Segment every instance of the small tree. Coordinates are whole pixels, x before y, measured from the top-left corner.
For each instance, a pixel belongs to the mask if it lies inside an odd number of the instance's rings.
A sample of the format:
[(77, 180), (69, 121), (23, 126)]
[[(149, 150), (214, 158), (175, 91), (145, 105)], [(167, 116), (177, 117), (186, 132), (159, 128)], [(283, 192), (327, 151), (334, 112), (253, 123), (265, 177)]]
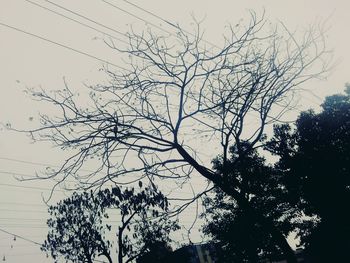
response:
[(97, 199), (99, 198), (91, 193), (84, 192), (80, 194), (74, 192), (71, 197), (61, 201), (55, 206), (50, 206), (49, 213), (51, 217), (47, 222), (49, 229), (47, 237), (42, 247), (43, 250), (51, 253), (52, 257), (56, 260), (61, 256), (73, 262), (85, 262), (92, 263), (94, 258), (102, 255), (106, 257), (109, 263), (113, 263), (110, 254), (110, 242), (105, 239), (105, 231), (106, 227), (103, 224), (102, 219), (108, 215), (105, 212), (106, 207)]
[(43, 251), (49, 251), (55, 260), (61, 256), (73, 262), (92, 262), (98, 256), (102, 256), (106, 257), (109, 263), (113, 263), (110, 251), (112, 242), (106, 240), (106, 230), (111, 230), (111, 224), (103, 221), (109, 217), (107, 209), (115, 209), (120, 212), (121, 221), (117, 229), (117, 245), (118, 263), (130, 262), (139, 256), (147, 252), (154, 243), (161, 242), (170, 243), (169, 233), (178, 228), (177, 224), (169, 220), (166, 214), (160, 218), (158, 214), (167, 210), (168, 204), (166, 198), (159, 192), (153, 189), (147, 187), (138, 193), (135, 193), (134, 189), (126, 189), (122, 191), (117, 187), (103, 190), (96, 193), (74, 193), (71, 197), (59, 202), (56, 206), (50, 206), (49, 211), (52, 218), (48, 220), (49, 232), (46, 240), (42, 247)]

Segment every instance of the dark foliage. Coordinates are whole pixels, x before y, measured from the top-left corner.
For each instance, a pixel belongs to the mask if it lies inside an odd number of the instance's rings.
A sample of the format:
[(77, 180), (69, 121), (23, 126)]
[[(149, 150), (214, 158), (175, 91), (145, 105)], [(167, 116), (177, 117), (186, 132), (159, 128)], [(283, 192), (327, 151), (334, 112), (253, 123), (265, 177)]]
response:
[(298, 206), (307, 217), (300, 223), (299, 232), (303, 246), (305, 245), (311, 258), (315, 262), (342, 262), (347, 257), (347, 253), (350, 248), (350, 216), (348, 212), (350, 199), (350, 87), (347, 87), (346, 95), (335, 95), (328, 97), (322, 105), (322, 110), (319, 114), (312, 111), (305, 112), (300, 115), (296, 123), (296, 128), (294, 132), (289, 125), (276, 126), (274, 138), (270, 143), (268, 148), (279, 157), (278, 168), (285, 174), (284, 183), (287, 187), (290, 202)]
[(92, 262), (92, 259), (98, 255), (102, 254), (110, 256), (110, 242), (104, 239), (105, 228), (102, 223), (102, 219), (108, 215), (105, 212), (105, 208), (98, 198), (91, 193), (74, 193), (71, 197), (61, 201), (55, 206), (49, 207), (49, 212), (52, 218), (47, 221), (49, 232), (46, 240), (41, 249), (50, 252), (52, 256), (56, 261), (62, 254), (64, 258), (73, 262)]
[[(256, 218), (248, 212), (245, 208), (240, 206), (236, 201), (217, 188), (214, 198), (210, 197), (206, 198), (204, 204), (207, 211), (204, 215), (210, 218), (209, 222), (204, 228), (204, 232), (211, 235), (216, 242), (220, 242), (223, 248), (222, 253), (219, 254), (220, 262), (256, 262), (263, 258), (277, 258), (281, 253), (281, 249), (271, 237), (270, 231), (257, 222)], [(282, 232), (286, 237), (293, 228), (291, 219), (297, 216), (297, 210), (290, 206), (286, 199), (284, 186), (280, 184), (281, 178), (272, 167), (267, 165), (264, 158), (260, 157), (257, 150), (250, 150), (249, 144), (246, 143), (241, 146), (241, 152), (236, 148), (230, 148), (231, 157), (229, 161), (224, 165), (221, 157), (214, 160), (214, 167), (219, 174), (227, 173), (226, 184), (233, 184), (237, 186), (236, 190), (245, 196), (251, 206), (265, 217), (271, 219), (274, 223)]]
[[(118, 187), (102, 190), (95, 193), (92, 192), (74, 193), (71, 197), (61, 201), (56, 206), (52, 206), (48, 209), (52, 219), (48, 219), (49, 232), (47, 238), (42, 247), (42, 250), (49, 252), (56, 261), (61, 257), (74, 262), (91, 262), (98, 256), (104, 256), (111, 263), (113, 260), (110, 252), (112, 247), (112, 242), (108, 241), (106, 237), (106, 232), (111, 230), (112, 226), (110, 223), (106, 223), (105, 219), (109, 219), (108, 209), (116, 209), (120, 214), (119, 218), (120, 222), (117, 228), (117, 245), (118, 263), (130, 262), (139, 256), (151, 250), (155, 244), (162, 242), (166, 244), (170, 243), (169, 233), (174, 230), (178, 229), (177, 223), (170, 220), (164, 213), (168, 208), (168, 201), (160, 192), (150, 186), (143, 189), (140, 183), (140, 191), (136, 192), (133, 188), (122, 190)], [(160, 216), (161, 212), (165, 216)]]

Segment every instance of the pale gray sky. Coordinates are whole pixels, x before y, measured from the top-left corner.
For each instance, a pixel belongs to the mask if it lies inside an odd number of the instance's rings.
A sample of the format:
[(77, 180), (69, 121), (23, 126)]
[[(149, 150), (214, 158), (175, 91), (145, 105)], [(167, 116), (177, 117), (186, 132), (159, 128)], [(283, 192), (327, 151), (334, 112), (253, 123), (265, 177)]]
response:
[[(265, 8), (267, 18), (274, 22), (282, 21), (291, 30), (301, 30), (317, 20), (328, 20), (327, 42), (330, 49), (334, 49), (334, 54), (336, 65), (327, 80), (320, 81), (315, 80), (305, 84), (303, 88), (310, 89), (317, 97), (309, 93), (304, 93), (300, 102), (302, 109), (316, 106), (324, 96), (343, 90), (344, 83), (350, 80), (348, 73), (350, 67), (349, 4), (348, 0), (295, 0), (291, 1), (263, 0), (247, 0), (243, 1), (229, 0), (208, 1), (204, 0), (180, 0), (176, 1), (158, 0), (141, 1), (133, 0), (134, 3), (172, 22), (179, 22), (184, 28), (191, 29), (191, 14), (200, 19), (205, 18), (202, 27), (206, 31), (205, 38), (209, 41), (220, 45), (223, 29), (229, 23), (236, 23), (242, 18), (247, 17), (249, 8), (260, 14)], [(81, 83), (98, 83), (105, 80), (106, 76), (98, 70), (103, 64), (99, 61), (0, 25), (0, 74), (1, 78), (0, 115), (0, 122), (9, 122), (18, 127), (26, 128), (35, 126), (37, 113), (51, 111), (47, 106), (30, 101), (23, 92), (24, 87), (40, 86), (49, 90), (63, 88), (63, 76), (71, 86), (83, 93), (86, 89)], [(32, 144), (25, 135), (0, 130), (0, 229), (40, 242), (44, 239), (45, 233), (46, 208), (42, 201), (41, 193), (52, 185), (48, 182), (17, 182), (9, 173), (32, 175), (44, 169), (46, 164), (60, 164), (66, 155), (47, 144)], [(0, 0), (0, 23), (15, 27), (60, 43), (123, 67), (123, 62), (118, 59), (118, 55), (106, 46), (101, 39), (103, 35), (45, 10), (24, 0)], [(144, 22), (99, 0), (53, 0), (53, 2), (107, 25), (114, 30), (100, 29), (121, 38), (116, 31), (125, 32), (132, 26), (139, 29), (147, 27)], [(13, 241), (13, 236), (0, 232), (0, 261), (5, 254), (6, 262), (53, 262), (44, 256), (33, 243), (18, 239)], [(109, 2), (166, 30), (173, 32), (174, 28), (120, 0), (108, 0)], [(31, 0), (36, 3), (58, 11), (63, 11), (43, 0)], [(56, 200), (65, 195), (59, 192), (55, 196)], [(74, 17), (70, 12), (64, 12), (65, 16)], [(22, 161), (33, 162), (40, 164), (26, 163)], [(190, 213), (186, 218), (191, 219)]]

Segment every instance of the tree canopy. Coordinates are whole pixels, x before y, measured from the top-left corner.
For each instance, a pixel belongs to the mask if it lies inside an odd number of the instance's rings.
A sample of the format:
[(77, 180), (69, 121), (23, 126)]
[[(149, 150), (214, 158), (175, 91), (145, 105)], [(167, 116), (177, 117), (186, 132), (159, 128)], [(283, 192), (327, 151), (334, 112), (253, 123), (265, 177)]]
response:
[(290, 202), (302, 210), (306, 217), (300, 226), (298, 234), (301, 238), (301, 244), (305, 246), (314, 262), (330, 262), (336, 260), (344, 260), (350, 247), (350, 243), (348, 237), (350, 233), (348, 206), (350, 198), (350, 88), (348, 85), (345, 94), (339, 94), (327, 97), (322, 105), (321, 112), (308, 111), (301, 114), (296, 122), (296, 126), (294, 130), (288, 125), (280, 125), (275, 127), (275, 135), (268, 148), (274, 153), (280, 157), (277, 167), (284, 175), (284, 184), (287, 188)]
[[(350, 247), (348, 239), (350, 229), (348, 223), (350, 218), (347, 212), (347, 206), (350, 200), (349, 170), (350, 166), (350, 125), (350, 87), (348, 84), (344, 94), (339, 94), (327, 97), (322, 105), (322, 112), (316, 113), (311, 110), (302, 112), (295, 123), (295, 127), (288, 124), (281, 124), (274, 127), (274, 137), (266, 142), (265, 148), (279, 157), (278, 163), (269, 166), (256, 150), (242, 151), (240, 155), (236, 147), (230, 147), (230, 159), (225, 165), (221, 156), (217, 157), (213, 162), (215, 170), (220, 174), (227, 172), (226, 184), (233, 184), (240, 193), (244, 194), (252, 206), (266, 217), (271, 218), (276, 226), (283, 231), (285, 236), (295, 231), (300, 239), (300, 245), (305, 247), (309, 262), (324, 262), (341, 261), (347, 258), (347, 252)], [(204, 232), (211, 235), (223, 248), (220, 255), (220, 262), (230, 262), (234, 260), (241, 262), (256, 262), (260, 260), (283, 258), (277, 244), (272, 242), (270, 232), (265, 229), (240, 207), (239, 203), (219, 189), (215, 189), (215, 195), (206, 197), (204, 203), (206, 211), (202, 216), (209, 219), (204, 227)], [(242, 147), (249, 149), (249, 144)]]
[(74, 193), (71, 197), (61, 201), (55, 206), (49, 207), (49, 213), (52, 217), (47, 222), (49, 229), (46, 242), (42, 245), (42, 250), (50, 252), (52, 257), (56, 260), (61, 256), (73, 262), (85, 262), (92, 263), (94, 258), (98, 255), (103, 255), (110, 259), (110, 242), (105, 239), (105, 231), (106, 227), (102, 224), (102, 218), (108, 216), (105, 212), (106, 207), (91, 193), (84, 193), (80, 194)]
[[(275, 260), (281, 257), (282, 253), (279, 243), (273, 242), (270, 231), (261, 224), (255, 220), (249, 212), (231, 197), (219, 189), (216, 189), (214, 197), (209, 195), (204, 199), (205, 212), (201, 216), (206, 218), (206, 224), (203, 229), (205, 233), (213, 237), (213, 241), (221, 243), (222, 251), (219, 252), (220, 262), (257, 262), (260, 260)], [(259, 154), (257, 150), (244, 151), (244, 155), (238, 155), (237, 148), (231, 146), (230, 153), (230, 159), (223, 167), (223, 161), (221, 157), (216, 158), (213, 162), (215, 168), (219, 174), (223, 173), (223, 169), (227, 170), (228, 177), (225, 183), (229, 184), (233, 184), (240, 193), (245, 196), (251, 206), (265, 217), (270, 219), (283, 233), (286, 236), (294, 230), (294, 226), (290, 221), (299, 216), (298, 210), (291, 206), (286, 195), (285, 187), (282, 183), (282, 175), (272, 166), (267, 164), (264, 158)], [(242, 147), (250, 147), (247, 142), (247, 145)]]
[[(171, 221), (165, 212), (168, 208), (168, 203), (165, 197), (155, 189), (147, 187), (136, 193), (133, 188), (122, 190), (118, 187), (113, 188), (101, 190), (96, 193), (91, 192), (75, 193), (70, 197), (61, 201), (55, 206), (50, 206), (49, 211), (51, 217), (48, 221), (49, 232), (46, 240), (42, 247), (43, 250), (51, 253), (52, 257), (56, 260), (62, 257), (73, 262), (86, 262), (91, 263), (95, 259), (102, 256), (106, 258), (109, 263), (116, 262), (120, 263), (125, 262), (132, 262), (136, 258), (150, 251), (156, 244), (161, 243), (170, 245), (169, 232), (179, 229), (176, 221)], [(112, 223), (105, 220), (110, 218), (109, 213), (110, 209), (116, 210), (121, 216), (112, 219), (119, 221), (119, 223)], [(116, 242), (107, 237), (107, 233), (111, 230), (112, 226), (117, 226), (116, 235), (117, 237)], [(117, 246), (117, 260), (113, 260), (114, 257), (111, 251), (114, 242)]]

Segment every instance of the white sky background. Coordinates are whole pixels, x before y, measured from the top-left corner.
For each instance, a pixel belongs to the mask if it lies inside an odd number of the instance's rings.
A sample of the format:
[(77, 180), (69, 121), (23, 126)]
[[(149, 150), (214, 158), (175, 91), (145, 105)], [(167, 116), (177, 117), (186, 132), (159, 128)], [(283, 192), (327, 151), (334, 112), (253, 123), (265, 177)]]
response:
[[(350, 80), (348, 73), (350, 67), (349, 4), (347, 0), (300, 0), (286, 1), (268, 0), (242, 1), (230, 0), (214, 1), (186, 0), (170, 1), (152, 0), (148, 1), (134, 0), (135, 3), (172, 22), (179, 22), (185, 29), (191, 29), (191, 12), (199, 19), (205, 17), (202, 28), (206, 30), (205, 39), (220, 45), (223, 28), (229, 23), (235, 24), (243, 17), (247, 17), (249, 9), (253, 9), (259, 14), (265, 8), (267, 18), (273, 22), (282, 21), (292, 30), (305, 28), (317, 19), (327, 19), (330, 28), (327, 33), (327, 41), (329, 49), (333, 49), (336, 65), (327, 80), (323, 81), (316, 80), (306, 83), (303, 87), (315, 93), (318, 98), (309, 93), (304, 93), (300, 102), (300, 110), (317, 106), (326, 95), (342, 91), (345, 83)], [(38, 113), (52, 111), (44, 105), (32, 102), (23, 92), (24, 87), (41, 86), (46, 89), (50, 90), (63, 88), (63, 76), (70, 86), (82, 93), (87, 90), (82, 83), (99, 83), (106, 80), (104, 73), (97, 71), (103, 64), (98, 61), (10, 29), (0, 25), (0, 123), (11, 122), (14, 126), (23, 128), (34, 127)], [(32, 175), (43, 170), (46, 166), (8, 160), (13, 159), (44, 164), (58, 165), (64, 160), (65, 154), (47, 144), (31, 144), (26, 135), (0, 130), (0, 228), (31, 239), (40, 242), (44, 239), (45, 233), (46, 208), (42, 201), (41, 194), (47, 192), (44, 188), (50, 188), (50, 182), (17, 182), (9, 173)], [(0, 22), (44, 37), (101, 58), (118, 65), (123, 66), (117, 55), (101, 41), (103, 35), (37, 7), (23, 0), (0, 0)], [(98, 0), (60, 0), (54, 2), (104, 24), (118, 31), (126, 32), (131, 24), (137, 28), (142, 28), (146, 25), (137, 19)], [(40, 253), (37, 247), (27, 241), (13, 240), (13, 236), (0, 232), (0, 260), (6, 255), (6, 262), (53, 262)], [(107, 0), (169, 31), (175, 31), (172, 27), (119, 0)], [(61, 12), (43, 0), (31, 0), (38, 3)], [(63, 193), (58, 192), (55, 196), (55, 200), (64, 197)], [(184, 221), (189, 222), (191, 215), (189, 211)], [(34, 117), (34, 121), (29, 121), (29, 117)], [(118, 36), (115, 32), (108, 31), (112, 34)], [(103, 32), (108, 30), (100, 27)], [(71, 13), (64, 14), (73, 17)], [(195, 235), (194, 242), (199, 236)]]

